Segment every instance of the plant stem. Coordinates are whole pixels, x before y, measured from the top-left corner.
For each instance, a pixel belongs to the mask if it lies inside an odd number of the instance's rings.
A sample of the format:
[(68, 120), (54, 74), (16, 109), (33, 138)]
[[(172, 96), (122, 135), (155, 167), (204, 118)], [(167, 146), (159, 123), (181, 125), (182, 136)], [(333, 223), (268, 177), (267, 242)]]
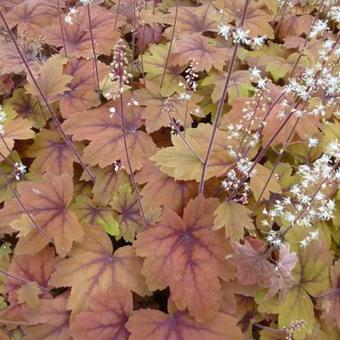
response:
[(100, 94), (100, 84), (98, 67), (97, 58), (95, 48), (95, 44), (93, 35), (92, 22), (91, 17), (90, 4), (88, 4), (86, 5), (88, 18), (89, 26), (89, 31), (90, 33), (92, 50), (94, 62), (95, 78), (97, 93)]
[(61, 12), (60, 0), (57, 0), (58, 10), (58, 14), (60, 26), (62, 37), (64, 49), (65, 55), (65, 57), (68, 57), (67, 52), (65, 40), (65, 36), (64, 29), (62, 21)]
[[(202, 168), (201, 177), (199, 187), (199, 194), (204, 192), (205, 177), (208, 164), (209, 160), (213, 147), (215, 139), (220, 118), (222, 114), (224, 106), (225, 101), (227, 97), (229, 84), (236, 59), (239, 43), (236, 43), (234, 49), (231, 61), (229, 67), (227, 77), (222, 92), (222, 96), (218, 104), (215, 120), (212, 133), (210, 137), (206, 154)], [(239, 27), (242, 27), (244, 23), (245, 17), (249, 3), (249, 0), (246, 0), (245, 3)]]
[(114, 29), (115, 31), (117, 26), (119, 13), (121, 1), (119, 0), (118, 0), (117, 5), (115, 18)]
[(47, 234), (45, 230), (41, 228), (41, 227), (35, 220), (28, 210), (26, 208), (19, 197), (16, 191), (12, 186), (10, 182), (7, 178), (6, 174), (0, 169), (0, 174), (1, 176), (4, 180), (6, 184), (9, 188), (14, 197), (19, 205), (23, 211), (41, 234), (46, 238), (49, 242), (50, 243), (54, 245), (54, 242), (52, 238)]
[[(5, 271), (1, 269), (0, 268), (0, 273), (4, 275), (5, 276), (18, 281), (22, 283), (24, 285), (33, 283), (37, 283), (32, 281), (31, 281), (15, 276), (17, 275), (10, 274), (10, 273)], [(44, 287), (39, 284), (36, 285), (42, 290), (46, 292), (50, 292), (49, 291), (48, 289)]]
[(67, 136), (60, 123), (56, 114), (49, 103), (44, 93), (40, 87), (31, 70), (24, 56), (17, 43), (16, 39), (13, 34), (13, 33), (9, 27), (7, 22), (1, 10), (0, 11), (0, 16), (11, 39), (18, 53), (24, 64), (28, 74), (31, 78), (36, 88), (44, 102), (46, 107), (51, 115), (52, 118), (62, 136), (62, 137), (67, 145), (74, 154), (81, 165), (84, 171), (87, 173), (93, 183), (95, 180), (94, 176), (85, 164), (82, 159), (69, 137)]
[(162, 89), (166, 72), (170, 56), (175, 34), (177, 21), (178, 15), (179, 4), (179, 0), (176, 0), (176, 4), (174, 21), (173, 25), (172, 36), (171, 34), (170, 44), (168, 50), (164, 67), (163, 73), (161, 78), (160, 87)]

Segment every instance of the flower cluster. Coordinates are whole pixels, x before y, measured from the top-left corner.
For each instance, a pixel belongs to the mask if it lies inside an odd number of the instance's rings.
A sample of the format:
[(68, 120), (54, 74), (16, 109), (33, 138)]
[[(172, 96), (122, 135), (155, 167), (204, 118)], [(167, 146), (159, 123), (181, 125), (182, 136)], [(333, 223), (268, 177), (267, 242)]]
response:
[(296, 320), (289, 324), (289, 325), (284, 327), (284, 331), (286, 332), (286, 340), (294, 340), (294, 333), (299, 331), (300, 330), (304, 327), (305, 327), (306, 323), (304, 320)]
[(113, 49), (113, 60), (110, 65), (110, 71), (109, 76), (112, 81), (117, 81), (119, 84), (119, 90), (121, 94), (124, 90), (124, 84), (129, 84), (131, 78), (133, 77), (131, 73), (129, 73), (127, 69), (128, 63), (127, 52), (127, 48), (124, 40), (120, 39), (115, 45)]
[(238, 28), (234, 28), (233, 26), (222, 24), (221, 23), (218, 27), (218, 34), (222, 36), (225, 40), (228, 40), (230, 36), (231, 38), (232, 36), (233, 43), (238, 44), (249, 45), (251, 48), (256, 49), (260, 48), (265, 44), (267, 37), (265, 36), (260, 36), (252, 38), (249, 35), (249, 30), (246, 30), (240, 27)]
[(69, 11), (66, 15), (64, 19), (65, 23), (69, 25), (72, 25), (74, 22), (75, 17), (78, 12), (78, 10), (74, 7), (70, 7)]
[(27, 165), (26, 167), (23, 163), (19, 163), (17, 161), (14, 165), (14, 175), (17, 181), (21, 180), (23, 176), (27, 173)]
[(0, 135), (3, 136), (5, 132), (5, 129), (3, 124), (5, 123), (6, 119), (6, 115), (5, 111), (4, 111), (2, 106), (0, 104)]

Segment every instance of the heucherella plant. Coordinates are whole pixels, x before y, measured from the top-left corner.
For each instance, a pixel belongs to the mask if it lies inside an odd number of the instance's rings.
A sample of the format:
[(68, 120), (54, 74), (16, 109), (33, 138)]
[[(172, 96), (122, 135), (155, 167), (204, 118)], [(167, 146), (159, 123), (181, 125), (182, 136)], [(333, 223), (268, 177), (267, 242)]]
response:
[(340, 339), (340, 65), (340, 7), (337, 1), (180, 0), (0, 0), (0, 321), (0, 339), (105, 340), (163, 340), (167, 339), (198, 340), (286, 339), (291, 340)]

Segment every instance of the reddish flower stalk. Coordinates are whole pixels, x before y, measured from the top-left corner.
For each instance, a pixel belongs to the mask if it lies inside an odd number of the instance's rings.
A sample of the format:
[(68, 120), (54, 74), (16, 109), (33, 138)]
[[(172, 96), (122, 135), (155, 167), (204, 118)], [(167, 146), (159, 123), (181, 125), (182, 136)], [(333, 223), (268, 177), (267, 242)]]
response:
[(116, 13), (115, 17), (114, 30), (116, 30), (118, 19), (119, 14), (120, 6), (121, 1), (119, 0), (118, 0), (117, 4)]
[[(10, 273), (1, 269), (0, 268), (0, 273), (7, 277), (18, 281), (22, 283), (22, 285), (30, 284), (35, 283), (36, 283), (39, 288), (44, 291), (49, 293), (49, 290), (46, 288), (35, 282), (24, 279)], [(22, 324), (21, 320), (20, 323), (21, 324)]]
[(74, 146), (72, 142), (63, 129), (56, 114), (49, 103), (44, 93), (40, 87), (31, 70), (24, 55), (19, 47), (15, 37), (13, 33), (9, 27), (7, 22), (1, 10), (0, 11), (0, 16), (11, 39), (26, 69), (28, 74), (31, 78), (36, 88), (44, 102), (46, 107), (51, 115), (52, 118), (62, 136), (62, 137), (66, 144), (74, 154), (81, 165), (83, 169), (87, 174), (92, 182), (94, 182), (95, 178), (94, 176), (85, 164), (76, 148)]
[(170, 41), (169, 49), (168, 50), (166, 59), (162, 76), (160, 84), (160, 88), (162, 88), (164, 81), (167, 68), (171, 52), (172, 46), (173, 44), (176, 27), (178, 15), (179, 4), (179, 0), (177, 0), (176, 3), (175, 15), (174, 20), (172, 33)]
[(65, 53), (65, 57), (68, 57), (67, 52), (65, 40), (65, 36), (64, 29), (62, 21), (61, 12), (60, 0), (57, 0), (58, 10), (58, 15), (60, 26), (62, 36), (64, 51)]
[(1, 176), (4, 180), (7, 186), (10, 190), (13, 196), (16, 200), (18, 204), (26, 215), (28, 216), (29, 220), (33, 223), (36, 228), (49, 242), (50, 243), (54, 245), (54, 242), (52, 238), (47, 234), (45, 230), (41, 228), (41, 227), (35, 220), (28, 210), (26, 208), (19, 197), (16, 191), (12, 186), (5, 173), (0, 169), (0, 174)]
[(95, 75), (96, 87), (98, 94), (100, 93), (100, 86), (99, 75), (97, 59), (95, 48), (95, 44), (93, 35), (92, 22), (91, 17), (90, 4), (88, 4), (86, 5), (87, 9), (87, 12), (89, 24), (89, 31), (90, 33), (92, 50), (94, 62)]
[[(212, 133), (209, 142), (206, 155), (203, 163), (199, 188), (199, 193), (204, 193), (204, 185), (206, 172), (209, 160), (211, 154), (215, 139), (219, 122), (222, 114), (226, 98), (227, 98), (229, 84), (236, 60), (237, 52), (240, 43), (236, 43), (234, 49), (231, 61), (229, 67), (227, 77), (223, 89), (221, 98), (218, 104), (215, 120)], [(247, 10), (249, 4), (249, 0), (246, 0), (245, 3), (242, 15), (240, 22), (239, 27), (243, 26)]]

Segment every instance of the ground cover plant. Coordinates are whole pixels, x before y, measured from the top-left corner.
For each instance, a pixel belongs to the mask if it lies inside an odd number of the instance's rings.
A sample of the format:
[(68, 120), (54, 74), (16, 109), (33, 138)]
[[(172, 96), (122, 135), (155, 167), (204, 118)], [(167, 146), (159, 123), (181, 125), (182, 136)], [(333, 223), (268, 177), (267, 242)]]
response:
[(111, 339), (151, 340), (326, 339), (340, 339), (340, 177), (339, 42), (340, 6), (333, 0), (40, 0), (0, 0), (0, 7), (0, 333), (0, 339), (62, 340)]

